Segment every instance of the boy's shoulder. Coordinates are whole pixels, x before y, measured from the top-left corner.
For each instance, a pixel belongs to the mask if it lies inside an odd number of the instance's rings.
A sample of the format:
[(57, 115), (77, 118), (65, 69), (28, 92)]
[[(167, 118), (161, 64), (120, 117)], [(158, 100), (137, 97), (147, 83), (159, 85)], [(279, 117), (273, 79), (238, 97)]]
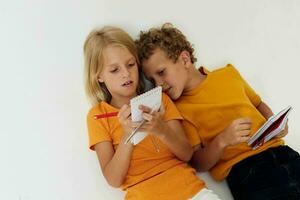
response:
[(200, 72), (204, 73), (205, 74), (217, 73), (222, 72), (237, 72), (238, 74), (238, 70), (231, 64), (229, 62), (227, 65), (213, 69), (214, 70), (208, 70), (206, 67), (202, 66), (199, 68)]

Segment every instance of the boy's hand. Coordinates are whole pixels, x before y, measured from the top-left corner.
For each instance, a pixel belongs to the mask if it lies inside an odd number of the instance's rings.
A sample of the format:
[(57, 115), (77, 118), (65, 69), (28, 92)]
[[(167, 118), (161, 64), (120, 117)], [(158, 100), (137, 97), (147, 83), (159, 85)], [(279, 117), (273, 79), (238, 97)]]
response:
[(166, 124), (163, 119), (163, 117), (165, 110), (163, 104), (160, 108), (159, 111), (152, 111), (152, 109), (146, 106), (140, 104), (139, 109), (143, 111), (143, 113), (142, 115), (144, 120), (145, 118), (146, 122), (139, 130), (151, 133), (155, 135), (160, 136), (161, 133), (162, 135), (165, 129), (166, 125)]
[(230, 125), (217, 136), (220, 141), (220, 145), (221, 143), (223, 148), (234, 145), (239, 144), (243, 142), (246, 142), (250, 137), (249, 135), (250, 133), (252, 122), (249, 118), (239, 118), (235, 120), (234, 120)]
[(280, 132), (276, 137), (277, 138), (281, 138), (285, 137), (288, 133), (288, 124), (287, 122), (285, 128), (282, 132), (281, 130), (281, 134)]

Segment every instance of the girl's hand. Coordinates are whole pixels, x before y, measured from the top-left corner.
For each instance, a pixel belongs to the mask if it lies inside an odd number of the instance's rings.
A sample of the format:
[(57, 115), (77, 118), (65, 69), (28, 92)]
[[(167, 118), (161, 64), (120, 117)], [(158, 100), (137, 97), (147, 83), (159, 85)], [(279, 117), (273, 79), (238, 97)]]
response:
[(288, 133), (288, 124), (287, 122), (285, 128), (282, 132), (281, 130), (281, 133), (276, 136), (276, 138), (281, 138), (285, 137)]
[(234, 145), (239, 144), (243, 142), (245, 142), (251, 137), (249, 136), (250, 132), (252, 123), (250, 119), (248, 118), (241, 118), (234, 120), (228, 127), (217, 136), (220, 141), (221, 145), (222, 143), (223, 148)]
[(148, 132), (159, 137), (166, 131), (164, 131), (166, 128), (166, 123), (163, 119), (163, 116), (165, 112), (164, 106), (162, 105), (159, 110), (160, 111), (152, 111), (152, 109), (146, 106), (140, 104), (139, 109), (143, 111), (142, 117), (146, 120), (146, 123), (138, 130)]
[(117, 116), (118, 116), (119, 121), (124, 131), (124, 133), (121, 139), (125, 141), (130, 134), (134, 129), (136, 126), (137, 128), (138, 123), (136, 123), (132, 122), (131, 115), (130, 105), (129, 107), (127, 104), (123, 105), (119, 111)]

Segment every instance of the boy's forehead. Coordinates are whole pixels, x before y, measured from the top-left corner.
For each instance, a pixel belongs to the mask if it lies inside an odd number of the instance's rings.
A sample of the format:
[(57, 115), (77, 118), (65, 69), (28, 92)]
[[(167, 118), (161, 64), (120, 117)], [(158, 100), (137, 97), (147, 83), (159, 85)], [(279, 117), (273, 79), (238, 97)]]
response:
[(158, 48), (153, 51), (153, 52), (149, 57), (149, 58), (144, 60), (143, 63), (144, 66), (149, 67), (151, 66), (151, 68), (158, 67), (162, 64), (163, 64), (168, 61), (168, 58), (165, 52), (162, 50)]

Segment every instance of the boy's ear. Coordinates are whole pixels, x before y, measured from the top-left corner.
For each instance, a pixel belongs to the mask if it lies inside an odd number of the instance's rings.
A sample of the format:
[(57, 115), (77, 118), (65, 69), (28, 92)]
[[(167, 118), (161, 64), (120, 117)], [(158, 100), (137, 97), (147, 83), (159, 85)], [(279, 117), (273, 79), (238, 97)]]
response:
[(191, 63), (190, 54), (188, 51), (184, 50), (184, 52), (183, 50), (179, 56), (181, 59), (184, 65), (188, 67), (190, 64)]

